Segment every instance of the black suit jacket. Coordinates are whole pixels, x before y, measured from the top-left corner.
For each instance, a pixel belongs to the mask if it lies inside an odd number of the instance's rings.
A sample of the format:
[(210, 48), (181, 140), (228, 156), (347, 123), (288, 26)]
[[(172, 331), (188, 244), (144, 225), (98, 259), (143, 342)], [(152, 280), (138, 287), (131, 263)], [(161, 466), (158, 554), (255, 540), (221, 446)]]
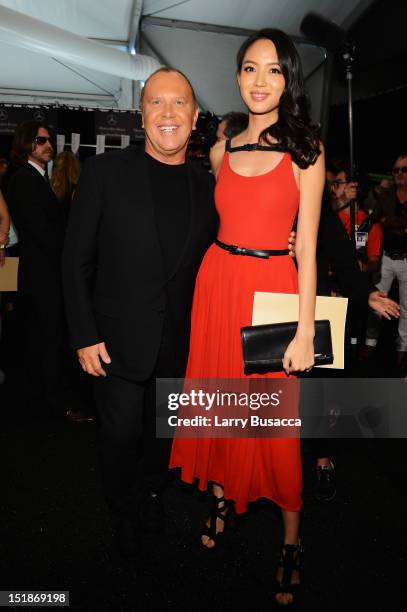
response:
[(17, 170), (10, 179), (7, 197), (11, 215), (19, 237), (19, 255), (18, 288), (21, 293), (36, 296), (61, 292), (61, 275), (60, 271), (61, 257), (64, 242), (65, 222), (64, 211), (49, 184), (32, 165), (26, 164)]
[(322, 212), (318, 235), (317, 254), (317, 295), (330, 295), (331, 285), (329, 274), (330, 263), (333, 264), (334, 271), (342, 293), (358, 304), (365, 305), (371, 292), (376, 290), (375, 286), (370, 282), (368, 275), (360, 270), (354, 249), (345, 229), (338, 215), (334, 212), (325, 207)]
[(164, 317), (168, 311), (167, 296), (170, 287), (172, 298), (171, 311), (178, 324), (179, 336), (179, 350), (186, 353), (189, 339), (189, 322), (195, 278), (204, 253), (214, 238), (217, 219), (213, 203), (213, 178), (203, 169), (188, 160), (188, 176), (191, 209), (188, 237), (182, 248), (180, 260), (169, 278), (165, 277), (156, 226), (146, 157), (143, 150), (129, 147), (122, 150), (93, 157), (86, 162), (80, 178), (70, 214), (63, 258), (63, 277), (66, 307), (72, 343), (75, 348), (86, 347), (104, 341), (113, 363), (107, 367), (108, 373), (134, 380), (146, 380), (153, 370), (161, 341)]

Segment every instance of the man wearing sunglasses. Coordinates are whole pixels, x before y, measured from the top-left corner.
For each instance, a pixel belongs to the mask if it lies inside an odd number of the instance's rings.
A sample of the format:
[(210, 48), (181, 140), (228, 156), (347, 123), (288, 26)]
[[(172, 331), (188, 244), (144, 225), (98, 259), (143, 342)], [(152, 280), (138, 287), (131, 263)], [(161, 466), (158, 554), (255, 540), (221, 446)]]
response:
[[(397, 365), (403, 374), (407, 371), (407, 153), (398, 157), (393, 166), (394, 188), (383, 190), (378, 199), (374, 214), (375, 219), (381, 222), (384, 238), (384, 250), (381, 267), (381, 278), (377, 286), (379, 290), (388, 293), (394, 280), (398, 280), (399, 289), (400, 317), (398, 329), (398, 337), (396, 346), (397, 352)], [(371, 323), (367, 331), (366, 345), (372, 349), (376, 346), (380, 329), (377, 319), (371, 316)]]
[(64, 311), (60, 265), (65, 231), (64, 212), (49, 183), (46, 171), (47, 164), (54, 156), (54, 146), (51, 132), (45, 124), (32, 120), (21, 123), (15, 132), (11, 155), (12, 162), (17, 169), (11, 177), (7, 194), (7, 201), (19, 238), (18, 306), (21, 323), (24, 328), (24, 349), (21, 362), (22, 378), (26, 401), (30, 403), (37, 397), (38, 407), (43, 413), (48, 410), (55, 414), (65, 413), (67, 417), (78, 407), (77, 399), (74, 395), (71, 369), (73, 365), (67, 337)]

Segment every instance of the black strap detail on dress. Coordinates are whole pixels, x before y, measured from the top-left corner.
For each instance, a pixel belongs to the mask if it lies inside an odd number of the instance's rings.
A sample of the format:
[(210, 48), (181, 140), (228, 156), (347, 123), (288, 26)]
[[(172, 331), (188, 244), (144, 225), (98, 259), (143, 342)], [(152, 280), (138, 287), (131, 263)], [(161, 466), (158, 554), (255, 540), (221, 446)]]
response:
[(243, 145), (235, 147), (231, 147), (231, 139), (226, 140), (225, 150), (229, 153), (244, 151), (271, 151), (286, 152), (286, 150), (281, 144), (277, 143), (269, 145), (259, 145), (258, 143), (248, 144)]
[(289, 255), (289, 249), (279, 250), (250, 249), (233, 245), (230, 245), (223, 243), (216, 238), (215, 244), (221, 248), (228, 251), (231, 255), (243, 255), (262, 258), (267, 259), (273, 256), (280, 256)]

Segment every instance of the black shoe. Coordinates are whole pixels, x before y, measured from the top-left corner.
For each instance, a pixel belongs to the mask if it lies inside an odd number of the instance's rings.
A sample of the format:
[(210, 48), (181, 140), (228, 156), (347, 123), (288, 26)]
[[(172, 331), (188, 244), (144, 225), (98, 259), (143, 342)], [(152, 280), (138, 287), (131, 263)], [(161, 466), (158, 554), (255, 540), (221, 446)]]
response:
[(142, 559), (142, 549), (140, 531), (137, 527), (134, 521), (128, 518), (121, 518), (116, 521), (114, 528), (114, 533), (115, 539), (119, 553), (122, 559), (128, 562), (132, 562), (136, 563)]
[(315, 473), (316, 475), (316, 481), (314, 489), (314, 496), (317, 501), (330, 501), (334, 498), (336, 494), (335, 477), (335, 470), (334, 465), (332, 461), (330, 461), (330, 465), (326, 466), (317, 465)]
[(166, 528), (167, 517), (162, 500), (161, 494), (153, 491), (148, 491), (145, 495), (140, 505), (140, 521), (142, 530), (154, 534), (160, 534), (164, 532)]
[(214, 541), (214, 546), (208, 546), (202, 542), (203, 546), (208, 550), (218, 549), (224, 540), (224, 530), (220, 531), (216, 531), (217, 519), (220, 519), (225, 525), (231, 514), (231, 503), (225, 500), (224, 496), (220, 497), (212, 496), (212, 508), (209, 520), (209, 525), (205, 524), (201, 533), (201, 537), (205, 536)]
[[(282, 576), (281, 580), (274, 579), (276, 602), (283, 606), (290, 606), (295, 607), (299, 602), (302, 591), (301, 584), (292, 581), (294, 571), (301, 572), (301, 558), (302, 554), (301, 541), (297, 545), (285, 544), (281, 545), (278, 567), (282, 569)], [(284, 603), (278, 600), (277, 596), (283, 594), (290, 594), (292, 601), (290, 602)]]
[(67, 409), (64, 413), (65, 418), (74, 423), (82, 423), (95, 424), (95, 417), (91, 415), (87, 414), (80, 410)]

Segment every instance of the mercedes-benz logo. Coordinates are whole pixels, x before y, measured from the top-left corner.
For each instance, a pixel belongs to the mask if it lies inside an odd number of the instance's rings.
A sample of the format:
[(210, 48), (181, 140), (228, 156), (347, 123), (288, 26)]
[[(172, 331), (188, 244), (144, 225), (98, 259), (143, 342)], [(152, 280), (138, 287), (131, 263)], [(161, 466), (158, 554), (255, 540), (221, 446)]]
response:
[(8, 119), (8, 112), (4, 109), (0, 109), (0, 121), (7, 121)]
[(44, 112), (40, 110), (36, 110), (33, 115), (34, 119), (37, 121), (44, 121), (46, 118), (46, 116)]
[(118, 122), (117, 116), (113, 113), (109, 113), (106, 118), (106, 121), (109, 126), (116, 126)]

